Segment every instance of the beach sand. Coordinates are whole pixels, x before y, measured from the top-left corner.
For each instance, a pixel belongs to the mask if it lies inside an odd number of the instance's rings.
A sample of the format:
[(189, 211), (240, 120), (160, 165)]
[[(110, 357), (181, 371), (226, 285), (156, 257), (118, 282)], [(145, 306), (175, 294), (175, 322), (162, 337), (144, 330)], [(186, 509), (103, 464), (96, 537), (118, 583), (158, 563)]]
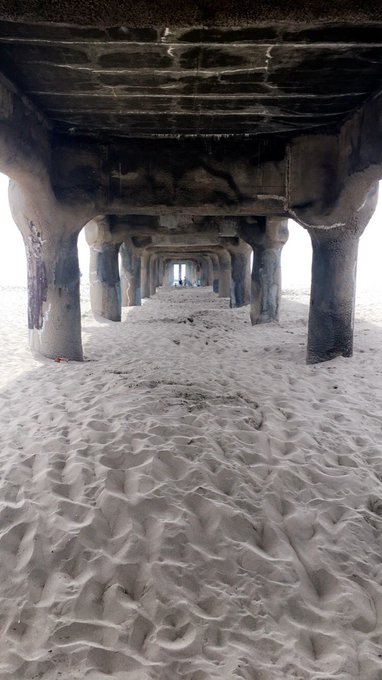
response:
[(354, 357), (312, 366), (305, 365), (308, 295), (293, 290), (284, 295), (280, 323), (251, 328), (248, 308), (232, 310), (209, 289), (161, 290), (141, 307), (125, 311), (123, 324), (93, 320), (86, 299), (83, 309), (84, 364), (33, 359), (27, 347), (25, 290), (1, 289), (0, 370), (0, 680), (28, 680), (382, 680), (382, 305), (367, 296), (359, 302)]

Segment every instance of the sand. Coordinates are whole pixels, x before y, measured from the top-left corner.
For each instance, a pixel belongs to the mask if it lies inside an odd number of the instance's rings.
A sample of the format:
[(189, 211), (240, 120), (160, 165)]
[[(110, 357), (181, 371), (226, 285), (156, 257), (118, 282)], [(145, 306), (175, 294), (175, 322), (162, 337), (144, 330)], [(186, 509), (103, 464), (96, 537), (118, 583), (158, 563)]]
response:
[(309, 367), (304, 364), (308, 295), (291, 291), (284, 296), (281, 323), (251, 328), (247, 308), (231, 310), (208, 289), (160, 290), (155, 298), (125, 313), (122, 325), (93, 320), (85, 301), (83, 319), (86, 361), (82, 364), (35, 360), (27, 349), (25, 290), (2, 289), (0, 392), (1, 447), (0, 452), (0, 680), (290, 680), (382, 680), (382, 308), (365, 297), (358, 309), (355, 357)]

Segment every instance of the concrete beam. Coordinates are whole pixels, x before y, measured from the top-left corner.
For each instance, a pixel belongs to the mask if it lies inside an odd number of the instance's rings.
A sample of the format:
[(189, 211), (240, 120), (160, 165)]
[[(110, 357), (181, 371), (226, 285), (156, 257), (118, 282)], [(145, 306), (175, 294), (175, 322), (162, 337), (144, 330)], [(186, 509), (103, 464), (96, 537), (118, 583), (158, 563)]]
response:
[(345, 229), (353, 220), (354, 215), (362, 208), (373, 183), (382, 178), (382, 92), (364, 105), (343, 124), (337, 135), (300, 136), (291, 143), (289, 149), (287, 202), (289, 215), (306, 227)]
[(188, 215), (199, 215), (255, 214), (280, 213), (285, 209), (286, 191), (285, 181), (286, 167), (286, 148), (284, 143), (279, 141), (265, 145), (260, 141), (250, 140), (212, 140), (207, 148), (203, 140), (191, 139), (180, 140), (168, 139), (135, 139), (99, 147), (89, 142), (79, 144), (76, 140), (67, 140), (56, 140), (57, 144), (53, 149), (54, 185), (63, 197), (70, 196), (75, 188), (93, 203), (98, 214), (127, 215), (162, 215), (182, 212)]
[(184, 238), (211, 235), (217, 238), (222, 237), (235, 237), (238, 235), (237, 218), (228, 216), (209, 216), (187, 215), (181, 213), (156, 215), (147, 214), (149, 215), (123, 215), (119, 216), (113, 215), (109, 217), (112, 233), (120, 233), (125, 236), (131, 238), (135, 236), (178, 236)]
[(191, 219), (204, 216), (290, 216), (306, 227), (334, 228), (348, 224), (352, 216), (362, 205), (372, 183), (382, 177), (382, 145), (380, 132), (382, 124), (382, 94), (369, 101), (340, 128), (337, 134), (313, 134), (296, 137), (288, 141), (278, 136), (274, 140), (249, 139), (210, 140), (208, 145), (197, 139), (133, 139), (99, 148), (93, 143), (63, 140), (58, 141), (53, 151), (54, 186), (63, 198), (70, 197), (75, 189), (96, 206), (98, 212), (117, 215), (173, 215), (180, 212)]
[(50, 166), (50, 127), (43, 114), (0, 72), (0, 171), (16, 181), (23, 184), (24, 188), (30, 187), (39, 188), (40, 183), (46, 184)]
[[(333, 3), (325, 5), (318, 0), (303, 0), (297, 4), (281, 3), (274, 5), (264, 0), (258, 0), (255, 5), (248, 3), (239, 3), (234, 0), (226, 0), (223, 7), (217, 0), (212, 0), (207, 7), (186, 3), (174, 3), (167, 1), (162, 1), (153, 5), (144, 0), (137, 0), (133, 3), (128, 0), (121, 0), (117, 3), (107, 3), (97, 0), (90, 5), (70, 0), (54, 5), (47, 3), (10, 3), (6, 0), (0, 0), (0, 18), (13, 21), (62, 23), (83, 26), (97, 26), (100, 30), (112, 26), (130, 26), (130, 30), (126, 30), (120, 34), (131, 40), (136, 32), (133, 28), (147, 26), (147, 38), (159, 40), (164, 31), (155, 31), (155, 26), (182, 27), (203, 27), (214, 35), (217, 27), (221, 28), (234, 26), (253, 27), (254, 32), (258, 26), (264, 31), (263, 23), (271, 32), (271, 26), (278, 23), (307, 25), (317, 29), (328, 21), (356, 23), (361, 21), (380, 22), (379, 6), (370, 0), (366, 0), (361, 4), (355, 0), (349, 0), (345, 3)], [(191, 35), (204, 30), (198, 28), (191, 31)]]

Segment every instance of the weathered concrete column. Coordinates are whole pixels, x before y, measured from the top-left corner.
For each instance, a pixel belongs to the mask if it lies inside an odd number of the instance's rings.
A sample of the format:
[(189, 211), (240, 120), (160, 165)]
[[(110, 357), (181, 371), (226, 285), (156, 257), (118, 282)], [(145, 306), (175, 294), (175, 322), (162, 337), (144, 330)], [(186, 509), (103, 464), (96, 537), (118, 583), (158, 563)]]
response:
[(143, 252), (141, 256), (141, 294), (142, 298), (150, 298), (150, 253)]
[(231, 307), (240, 307), (250, 303), (251, 292), (251, 264), (250, 253), (241, 252), (243, 253), (233, 252), (231, 253), (232, 267), (231, 297), (230, 304)]
[(129, 306), (141, 306), (141, 259), (134, 251), (133, 245), (130, 242), (126, 241), (122, 243), (120, 248), (121, 262), (121, 299), (122, 307)]
[(213, 285), (214, 274), (213, 269), (213, 265), (211, 256), (208, 255), (206, 258), (207, 264), (207, 283), (208, 287)]
[(203, 275), (202, 264), (200, 260), (199, 259), (194, 262), (194, 274), (195, 282), (197, 286), (201, 286), (204, 285), (203, 282)]
[(212, 286), (213, 280), (213, 272), (212, 263), (211, 259), (209, 255), (204, 255), (203, 257), (205, 264), (205, 286)]
[(216, 254), (211, 254), (210, 256), (212, 261), (213, 273), (213, 279), (212, 284), (213, 288), (213, 292), (217, 294), (219, 293), (219, 260)]
[(202, 278), (202, 269), (201, 262), (199, 259), (194, 262), (194, 269), (195, 283), (199, 286), (203, 285)]
[(27, 258), (28, 312), (28, 324), (31, 349), (49, 358), (63, 357), (73, 360), (82, 360), (81, 321), (79, 286), (80, 278), (77, 244), (78, 234), (74, 233), (58, 240), (43, 236), (31, 222), (29, 235), (24, 240)]
[(199, 283), (200, 286), (205, 286), (206, 284), (206, 265), (205, 261), (203, 257), (199, 257), (197, 263), (197, 279)]
[(261, 218), (253, 224), (247, 224), (245, 228), (240, 229), (241, 236), (253, 248), (253, 262), (251, 284), (251, 301), (250, 316), (252, 325), (274, 321), (278, 321), (281, 296), (281, 254), (282, 248), (288, 238), (287, 220), (279, 217)]
[(165, 285), (169, 287), (172, 286), (173, 282), (173, 262), (170, 260), (166, 260), (165, 264), (165, 268), (164, 277)]
[(186, 280), (190, 282), (191, 284), (193, 281), (194, 276), (193, 274), (194, 266), (194, 262), (192, 261), (186, 261)]
[(226, 250), (222, 249), (218, 252), (219, 266), (219, 298), (230, 298), (231, 290), (231, 256)]
[(346, 226), (329, 229), (308, 229), (312, 242), (313, 249), (311, 290), (307, 353), (307, 363), (315, 363), (329, 360), (338, 356), (349, 357), (353, 355), (354, 312), (356, 285), (356, 271), (359, 239), (370, 219), (376, 207), (378, 194), (377, 186), (373, 185), (361, 210), (355, 213), (353, 218)]
[(156, 255), (152, 254), (151, 254), (149, 263), (150, 273), (150, 296), (154, 296), (156, 292), (157, 285), (158, 271), (158, 259)]
[(157, 269), (158, 270), (157, 283), (158, 286), (163, 286), (164, 276), (164, 261), (162, 257), (161, 256), (158, 260), (158, 264)]
[(91, 306), (94, 314), (112, 321), (121, 321), (121, 294), (119, 270), (118, 255), (120, 247), (120, 242), (115, 242), (110, 230), (107, 218), (96, 218), (86, 225), (86, 238), (90, 248), (90, 270), (89, 274)]
[(230, 306), (231, 308), (244, 306), (250, 303), (251, 293), (251, 255), (252, 251), (251, 246), (239, 238), (225, 239), (225, 247), (231, 255), (231, 289)]
[(79, 291), (80, 274), (78, 261), (77, 240), (79, 231), (87, 220), (78, 209), (78, 216), (75, 211), (66, 210), (56, 202), (52, 193), (47, 189), (46, 195), (41, 191), (36, 193), (24, 191), (18, 184), (11, 182), (9, 189), (9, 201), (13, 217), (23, 236), (27, 259), (28, 311), (29, 343), (32, 350), (48, 358), (63, 358), (82, 361), (80, 296)]

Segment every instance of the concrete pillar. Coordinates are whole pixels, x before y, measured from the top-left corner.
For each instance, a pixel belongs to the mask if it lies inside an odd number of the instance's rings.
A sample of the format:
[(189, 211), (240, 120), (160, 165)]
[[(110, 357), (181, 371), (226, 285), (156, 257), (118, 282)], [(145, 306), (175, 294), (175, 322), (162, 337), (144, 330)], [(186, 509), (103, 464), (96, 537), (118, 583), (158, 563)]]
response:
[(251, 293), (251, 267), (250, 254), (246, 253), (235, 252), (231, 253), (232, 269), (231, 294), (230, 307), (240, 307), (249, 304)]
[(248, 225), (241, 233), (244, 240), (251, 245), (253, 252), (253, 262), (251, 282), (251, 301), (250, 316), (252, 325), (274, 321), (278, 321), (281, 296), (281, 251), (288, 237), (287, 220), (276, 217), (261, 218), (252, 225)]
[(219, 262), (219, 298), (230, 298), (231, 288), (231, 256), (226, 250), (222, 249), (218, 254)]
[(202, 268), (202, 285), (204, 286), (208, 286), (209, 284), (209, 277), (210, 273), (209, 266), (209, 257), (207, 256), (203, 256), (201, 260)]
[(162, 257), (161, 256), (158, 260), (158, 273), (157, 282), (158, 286), (163, 286), (164, 280), (164, 261)]
[(217, 294), (219, 293), (219, 260), (216, 254), (211, 254), (212, 265), (213, 271), (213, 280), (212, 284), (213, 288), (213, 292)]
[(115, 243), (111, 234), (107, 218), (98, 218), (86, 225), (86, 238), (90, 248), (90, 264), (89, 273), (91, 306), (94, 314), (112, 321), (121, 321), (121, 294), (118, 257), (120, 242)]
[(192, 261), (186, 261), (186, 278), (187, 282), (192, 283), (193, 283), (194, 275), (193, 277), (194, 266), (194, 262)]
[(193, 285), (196, 285), (197, 283), (198, 276), (197, 269), (197, 265), (194, 259), (191, 263), (190, 267), (190, 271), (191, 281)]
[(331, 229), (308, 229), (311, 237), (313, 250), (311, 290), (307, 353), (307, 363), (315, 363), (329, 360), (338, 356), (349, 357), (353, 354), (354, 315), (356, 282), (356, 271), (359, 239), (371, 217), (377, 204), (378, 190), (374, 184), (361, 210), (356, 213), (350, 223), (343, 227)]
[(198, 274), (195, 260), (190, 260), (190, 261), (187, 266), (187, 270), (186, 274), (187, 278), (193, 286), (195, 286), (197, 282), (198, 278)]
[(236, 238), (226, 239), (230, 242), (224, 245), (231, 255), (231, 289), (230, 306), (231, 308), (244, 306), (250, 303), (251, 293), (251, 255), (252, 251), (251, 246), (240, 239)]
[(173, 282), (173, 262), (170, 260), (166, 260), (165, 267), (165, 272), (164, 279), (166, 283), (167, 286), (172, 286)]
[(48, 358), (65, 358), (78, 361), (83, 359), (81, 336), (81, 318), (79, 285), (80, 279), (77, 244), (77, 233), (57, 240), (42, 235), (31, 222), (29, 236), (24, 237), (27, 259), (28, 315), (29, 341), (32, 350)]
[(16, 182), (10, 182), (9, 191), (9, 202), (13, 217), (23, 237), (27, 260), (28, 312), (29, 342), (32, 351), (49, 358), (65, 358), (78, 361), (82, 360), (80, 295), (79, 288), (80, 274), (78, 261), (77, 240), (78, 234), (86, 220), (79, 211), (63, 211), (48, 188), (46, 193), (25, 192)]
[(204, 259), (200, 257), (198, 260), (197, 265), (197, 279), (199, 283), (200, 287), (205, 285), (205, 270), (203, 260)]
[(212, 260), (210, 256), (206, 256), (207, 266), (207, 284), (208, 286), (212, 286), (214, 277), (213, 266)]
[(141, 294), (142, 298), (146, 298), (150, 297), (150, 254), (144, 251), (141, 256)]
[(134, 251), (132, 244), (126, 241), (120, 246), (121, 264), (121, 295), (122, 307), (129, 306), (137, 306), (141, 305), (141, 259)]
[(154, 296), (156, 292), (157, 285), (158, 269), (158, 259), (156, 255), (151, 254), (149, 262), (150, 276), (150, 296)]

